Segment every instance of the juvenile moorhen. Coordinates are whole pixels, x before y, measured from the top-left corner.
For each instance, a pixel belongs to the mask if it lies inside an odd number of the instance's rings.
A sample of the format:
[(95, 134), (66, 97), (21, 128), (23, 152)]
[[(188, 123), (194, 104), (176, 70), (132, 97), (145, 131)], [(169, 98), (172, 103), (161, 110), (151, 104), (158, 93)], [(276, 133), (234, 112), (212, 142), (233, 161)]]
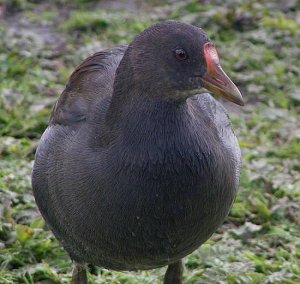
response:
[(88, 58), (73, 72), (65, 89), (54, 107), (49, 126), (43, 134), (36, 155), (32, 179), (33, 190), (39, 209), (54, 234), (75, 262), (72, 283), (86, 283), (85, 263), (116, 270), (150, 269), (168, 265), (164, 284), (182, 284), (182, 258), (191, 253), (210, 237), (221, 224), (230, 210), (238, 188), (240, 167), (240, 149), (224, 108), (207, 93), (201, 93), (202, 87), (237, 104), (243, 105), (243, 100), (238, 89), (221, 68), (215, 47), (201, 29), (191, 25), (171, 21), (153, 25), (138, 35), (130, 45), (99, 52)]

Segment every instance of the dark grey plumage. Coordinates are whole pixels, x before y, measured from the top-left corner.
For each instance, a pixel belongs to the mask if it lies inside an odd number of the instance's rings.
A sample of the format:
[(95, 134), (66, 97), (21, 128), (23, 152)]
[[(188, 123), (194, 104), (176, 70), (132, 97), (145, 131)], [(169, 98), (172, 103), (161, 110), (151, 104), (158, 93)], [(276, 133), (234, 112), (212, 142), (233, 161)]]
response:
[[(159, 76), (140, 73), (143, 62), (137, 67), (134, 60), (142, 56), (152, 56), (143, 45), (143, 39), (138, 38), (132, 45), (99, 52), (85, 60), (73, 73), (65, 89), (53, 110), (49, 126), (42, 137), (37, 151), (32, 180), (35, 198), (43, 216), (53, 232), (74, 260), (117, 270), (149, 269), (174, 263), (193, 251), (209, 238), (222, 223), (230, 209), (238, 189), (240, 165), (240, 150), (225, 110), (210, 94), (189, 95), (190, 89), (183, 84), (196, 84), (191, 80), (181, 83), (176, 77), (173, 83), (168, 84), (168, 72), (174, 67), (162, 66), (157, 58), (156, 65)], [(202, 36), (201, 43), (208, 41), (204, 33), (195, 27), (169, 21), (149, 30), (150, 36), (158, 36), (162, 30), (175, 26), (174, 35), (190, 34), (183, 41), (197, 33)], [(207, 70), (204, 62), (203, 66), (202, 75)], [(145, 65), (153, 61), (145, 59)], [(139, 50), (135, 48), (140, 40)], [(172, 41), (172, 34), (169, 39), (161, 39)], [(180, 91), (175, 96), (175, 89)], [(147, 32), (141, 36), (148, 36)], [(163, 47), (168, 45), (165, 41)]]

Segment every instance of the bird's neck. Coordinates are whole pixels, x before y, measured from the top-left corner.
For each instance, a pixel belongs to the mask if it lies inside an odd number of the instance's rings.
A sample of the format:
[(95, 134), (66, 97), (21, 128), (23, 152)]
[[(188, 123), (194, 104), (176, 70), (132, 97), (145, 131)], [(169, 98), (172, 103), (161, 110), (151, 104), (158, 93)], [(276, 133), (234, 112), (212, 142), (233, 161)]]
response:
[[(123, 131), (134, 132), (131, 134), (136, 135), (138, 131), (142, 133), (146, 133), (155, 130), (152, 128), (159, 129), (165, 127), (171, 128), (186, 119), (186, 116), (190, 115), (190, 109), (186, 100), (170, 99), (170, 96), (167, 96), (158, 89), (152, 89), (151, 86), (134, 84), (132, 78), (119, 78), (118, 83), (114, 85), (114, 90), (106, 117), (106, 124), (112, 129), (118, 129), (118, 131)], [(126, 85), (121, 83), (126, 82)]]
[[(209, 123), (205, 114), (200, 111), (196, 108), (190, 99), (183, 102), (166, 101), (162, 100), (144, 97), (138, 94), (135, 94), (123, 101), (122, 104), (116, 104), (110, 111), (114, 110), (107, 119), (108, 131), (109, 135), (113, 135), (112, 140), (118, 141), (126, 146), (135, 147), (135, 152), (142, 148), (142, 152), (147, 151), (153, 155), (154, 159), (159, 158), (160, 153), (176, 153), (183, 156), (202, 156), (203, 153), (209, 153), (210, 149), (209, 144), (216, 139), (216, 134), (213, 129), (208, 129)], [(201, 152), (201, 155), (196, 154)], [(206, 133), (206, 135), (201, 134)]]
[(130, 56), (130, 52), (126, 52), (119, 65), (116, 71), (113, 89), (113, 93), (109, 107), (106, 116), (106, 124), (113, 128), (126, 124), (127, 122), (133, 125), (141, 119), (146, 120), (151, 118), (153, 119), (152, 123), (158, 122), (158, 117), (162, 118), (167, 115), (172, 115), (174, 112), (178, 114), (183, 113), (186, 105), (186, 100), (178, 97), (178, 95), (169, 90), (167, 86), (163, 86), (163, 80), (153, 77), (153, 75), (142, 74), (138, 74), (131, 63)]

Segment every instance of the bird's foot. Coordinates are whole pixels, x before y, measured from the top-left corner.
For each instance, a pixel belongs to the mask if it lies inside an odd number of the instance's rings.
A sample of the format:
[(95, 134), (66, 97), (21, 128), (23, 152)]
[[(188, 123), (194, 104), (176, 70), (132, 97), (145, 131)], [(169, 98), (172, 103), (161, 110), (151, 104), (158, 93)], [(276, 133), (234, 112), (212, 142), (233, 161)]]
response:
[(164, 284), (182, 284), (183, 265), (182, 260), (180, 260), (177, 262), (169, 265), (165, 274), (164, 280)]
[(87, 279), (87, 275), (85, 267), (83, 265), (76, 262), (74, 267), (73, 270), (71, 284), (88, 284)]

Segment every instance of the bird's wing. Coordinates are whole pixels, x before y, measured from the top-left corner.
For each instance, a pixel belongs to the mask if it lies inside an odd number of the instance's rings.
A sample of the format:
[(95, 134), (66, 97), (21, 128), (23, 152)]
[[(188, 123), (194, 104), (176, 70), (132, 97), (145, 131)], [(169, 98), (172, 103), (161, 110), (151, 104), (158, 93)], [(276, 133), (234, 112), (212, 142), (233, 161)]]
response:
[(99, 106), (104, 99), (112, 95), (115, 72), (128, 46), (121, 46), (108, 50), (98, 52), (89, 57), (78, 66), (72, 74), (67, 84), (65, 89), (54, 106), (50, 120), (50, 125), (54, 125), (58, 124), (63, 125), (75, 125), (83, 121), (88, 120), (90, 116), (93, 112), (94, 108)]
[[(115, 76), (115, 72), (124, 54), (126, 46), (99, 52), (88, 58), (80, 65), (77, 67), (71, 76), (67, 85), (54, 107), (50, 120), (50, 124), (44, 133), (41, 139), (36, 153), (36, 157), (32, 177), (32, 185), (35, 197), (41, 212), (54, 233), (70, 253), (74, 259), (77, 252), (68, 249), (67, 244), (73, 242), (73, 235), (65, 220), (65, 205), (70, 203), (74, 199), (67, 194), (61, 194), (69, 189), (70, 195), (76, 188), (84, 189), (88, 182), (92, 182), (89, 173), (92, 166), (90, 162), (94, 157), (92, 150), (87, 145), (87, 140), (95, 138), (93, 125), (99, 126), (107, 108), (113, 91), (113, 84)], [(75, 185), (73, 184), (75, 173), (80, 173)], [(66, 197), (69, 201), (64, 203)], [(63, 241), (68, 238), (68, 242)]]

